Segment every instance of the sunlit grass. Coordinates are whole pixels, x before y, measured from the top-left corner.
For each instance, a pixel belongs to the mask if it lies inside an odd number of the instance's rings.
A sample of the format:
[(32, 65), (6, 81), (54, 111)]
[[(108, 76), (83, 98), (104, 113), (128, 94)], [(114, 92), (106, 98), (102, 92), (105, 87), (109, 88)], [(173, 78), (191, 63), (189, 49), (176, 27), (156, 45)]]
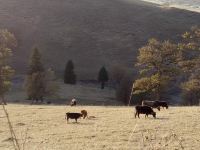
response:
[[(21, 144), (23, 142), (27, 130), (27, 139), (25, 145), (25, 149), (30, 150), (34, 149), (45, 150), (53, 150), (57, 149), (61, 150), (72, 149), (76, 150), (83, 149), (87, 150), (89, 149), (93, 150), (98, 149), (98, 150), (105, 149), (127, 150), (132, 149), (180, 149), (199, 149), (200, 143), (200, 107), (172, 107), (167, 110), (162, 110), (157, 113), (157, 120), (150, 116), (146, 119), (142, 114), (139, 120), (134, 118), (134, 107), (118, 107), (84, 106), (73, 107), (65, 106), (47, 106), (39, 105), (35, 106), (25, 105), (8, 105), (7, 108), (17, 136)], [(12, 149), (12, 145), (6, 120), (3, 113), (2, 109), (0, 109), (0, 120), (1, 124), (0, 129), (0, 150)], [(78, 120), (78, 123), (75, 123), (75, 120), (70, 120), (68, 124), (65, 118), (65, 112), (79, 112), (83, 109), (87, 109), (89, 116), (95, 116), (96, 118), (83, 120), (83, 119)]]

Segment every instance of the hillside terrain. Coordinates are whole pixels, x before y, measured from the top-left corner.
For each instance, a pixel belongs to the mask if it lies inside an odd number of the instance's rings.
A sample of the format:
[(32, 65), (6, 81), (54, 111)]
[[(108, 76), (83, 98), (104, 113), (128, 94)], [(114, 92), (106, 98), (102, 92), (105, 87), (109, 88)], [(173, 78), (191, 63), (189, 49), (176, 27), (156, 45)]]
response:
[(18, 40), (18, 48), (14, 52), (14, 59), (12, 63), (17, 71), (16, 74), (23, 74), (26, 70), (29, 56), (33, 47), (36, 46), (40, 49), (43, 55), (43, 61), (47, 67), (51, 67), (59, 73), (63, 72), (65, 64), (71, 58), (75, 64), (75, 68), (79, 79), (94, 79), (100, 67), (104, 65), (110, 68), (114, 65), (123, 65), (127, 67), (132, 67), (136, 58), (138, 48), (145, 44), (150, 37), (154, 37), (164, 39), (178, 40), (180, 37), (179, 35), (194, 25), (199, 25), (200, 14), (183, 10), (175, 9), (165, 9), (152, 4), (135, 0), (83, 0), (10, 0), (8, 1), (0, 0), (0, 28), (7, 28), (15, 34)]
[[(54, 149), (64, 150), (68, 149), (75, 150), (99, 150), (103, 149), (108, 150), (137, 150), (141, 149), (150, 150), (175, 150), (183, 149), (188, 150), (195, 149), (195, 150), (199, 149), (200, 143), (200, 134), (199, 136), (200, 128), (200, 107), (170, 107), (166, 110), (157, 111), (157, 119), (153, 119), (151, 115), (150, 117), (145, 119), (144, 115), (141, 115), (139, 120), (134, 118), (134, 111), (133, 107), (122, 107), (80, 106), (76, 107), (62, 106), (45, 106), (41, 105), (37, 106), (23, 105), (10, 105), (6, 106), (17, 137), (21, 146), (24, 143), (25, 150), (32, 150), (36, 149), (41, 150), (56, 150)], [(0, 120), (1, 124), (0, 129), (0, 150), (9, 150), (13, 148), (5, 116), (1, 106), (0, 111)], [(79, 112), (83, 109), (87, 109), (89, 116), (94, 116), (97, 118), (89, 119), (80, 119), (76, 124), (74, 120), (69, 120), (69, 124), (64, 118), (66, 112)]]
[[(72, 101), (70, 100), (74, 98), (76, 99), (78, 104), (85, 105), (123, 105), (123, 103), (119, 101), (116, 100), (116, 94), (115, 89), (108, 87), (107, 86), (104, 90), (100, 89), (100, 84), (86, 84), (80, 83), (80, 82), (75, 85), (64, 84), (63, 82), (58, 82), (59, 88), (57, 95), (53, 97), (49, 98), (45, 98), (45, 104), (47, 101), (51, 101), (51, 103), (58, 105), (68, 104)], [(7, 101), (12, 102), (22, 103), (26, 103), (30, 104), (32, 102), (29, 100), (25, 100), (27, 99), (27, 95), (22, 83), (23, 82), (17, 82), (19, 83), (14, 83), (11, 89), (7, 95), (6, 96)]]

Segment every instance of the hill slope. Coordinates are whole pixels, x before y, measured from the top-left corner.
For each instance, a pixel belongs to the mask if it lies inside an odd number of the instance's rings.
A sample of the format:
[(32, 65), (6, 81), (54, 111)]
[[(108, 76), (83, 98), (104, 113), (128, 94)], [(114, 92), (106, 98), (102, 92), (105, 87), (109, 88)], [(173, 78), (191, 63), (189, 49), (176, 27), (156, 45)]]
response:
[(62, 72), (65, 64), (68, 59), (74, 59), (76, 70), (79, 74), (79, 78), (87, 77), (88, 78), (94, 78), (100, 66), (104, 65), (109, 66), (116, 64), (122, 64), (132, 68), (136, 55), (137, 49), (143, 45), (149, 37), (156, 37), (164, 39), (168, 38), (177, 40), (179, 34), (187, 30), (193, 25), (199, 24), (200, 14), (176, 9), (166, 9), (160, 8), (154, 5), (136, 0), (82, 0), (9, 0), (11, 1), (0, 0), (0, 28), (7, 28), (16, 34), (16, 36), (19, 42), (19, 48), (15, 51), (15, 55), (13, 63), (19, 74), (22, 73), (26, 70), (26, 66), (31, 48), (34, 46), (38, 46), (41, 50), (43, 54), (43, 58), (46, 65), (52, 67), (59, 72)]

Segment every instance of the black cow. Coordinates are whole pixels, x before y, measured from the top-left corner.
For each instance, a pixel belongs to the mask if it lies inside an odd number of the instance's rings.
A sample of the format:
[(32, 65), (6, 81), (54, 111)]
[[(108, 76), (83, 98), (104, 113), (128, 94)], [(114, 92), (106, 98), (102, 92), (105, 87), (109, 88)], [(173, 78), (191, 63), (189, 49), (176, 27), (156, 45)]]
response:
[(166, 107), (164, 108), (168, 109), (168, 105), (166, 101), (153, 101), (143, 100), (142, 103), (143, 107), (144, 105), (149, 106), (153, 108), (157, 108), (160, 112), (160, 107), (164, 107), (162, 108)]
[(67, 114), (66, 112), (65, 120), (66, 118), (68, 123), (69, 117), (71, 119), (75, 119), (77, 123), (77, 119), (81, 118), (83, 115), (84, 114), (78, 113), (72, 113), (68, 112)]
[(158, 107), (163, 107), (164, 109), (164, 106), (167, 110), (168, 109), (168, 105), (166, 101), (155, 101), (156, 103), (156, 105), (160, 106)]
[(155, 101), (143, 100), (142, 102), (142, 106), (146, 106), (144, 105), (149, 106), (153, 108), (157, 108), (160, 112), (160, 107), (158, 103), (157, 102), (159, 101)]
[(139, 105), (135, 106), (135, 112), (136, 110), (135, 115), (135, 119), (137, 115), (139, 119), (140, 118), (139, 115), (141, 114), (145, 114), (145, 118), (149, 116), (147, 115), (151, 115), (155, 118), (156, 118), (156, 114), (151, 107), (147, 106), (143, 106)]

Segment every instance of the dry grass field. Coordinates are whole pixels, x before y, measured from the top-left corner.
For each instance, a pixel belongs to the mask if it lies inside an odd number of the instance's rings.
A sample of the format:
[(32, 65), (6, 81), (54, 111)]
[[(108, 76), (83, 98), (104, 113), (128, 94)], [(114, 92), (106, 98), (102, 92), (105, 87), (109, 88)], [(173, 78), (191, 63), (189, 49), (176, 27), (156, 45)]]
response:
[[(104, 149), (109, 150), (135, 150), (139, 149), (144, 150), (163, 150), (167, 149), (172, 150), (186, 149), (190, 150), (192, 149), (197, 150), (200, 146), (200, 107), (171, 107), (167, 110), (156, 111), (157, 113), (157, 119), (153, 119), (152, 117), (146, 118), (141, 115), (140, 119), (134, 119), (134, 111), (133, 107), (114, 107), (92, 106), (80, 106), (76, 107), (62, 106), (50, 106), (38, 105), (36, 106), (11, 104), (6, 107), (8, 111), (15, 131), (20, 144), (24, 143), (24, 138), (26, 137), (25, 145), (25, 150), (100, 150)], [(8, 127), (7, 126), (7, 121), (3, 112), (2, 108), (0, 108), (0, 150), (9, 150), (13, 149)], [(68, 123), (64, 118), (66, 112), (79, 112), (83, 109), (87, 109), (89, 116), (94, 116), (97, 118), (89, 119), (80, 119), (77, 124), (73, 119)]]

